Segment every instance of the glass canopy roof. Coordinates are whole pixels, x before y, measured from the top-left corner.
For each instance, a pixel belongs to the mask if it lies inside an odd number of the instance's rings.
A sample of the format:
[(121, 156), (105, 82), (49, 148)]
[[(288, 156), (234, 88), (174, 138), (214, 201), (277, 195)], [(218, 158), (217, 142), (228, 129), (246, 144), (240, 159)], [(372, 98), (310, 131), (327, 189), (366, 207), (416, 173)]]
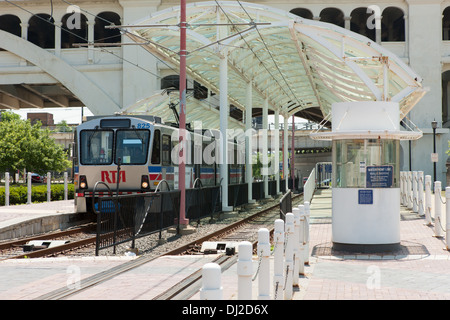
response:
[[(246, 91), (247, 83), (251, 80), (253, 89), (253, 108), (262, 108), (267, 97), (270, 109), (279, 111), (280, 115), (288, 116), (295, 115), (308, 119), (308, 114), (315, 115), (314, 120), (319, 122), (330, 114), (332, 103), (346, 101), (394, 101), (400, 103), (401, 120), (424, 94), (420, 77), (396, 56), (370, 39), (334, 25), (302, 18), (284, 11), (263, 5), (236, 1), (213, 1), (187, 4), (187, 72), (189, 77), (218, 94), (220, 74), (219, 66), (221, 57), (228, 56), (228, 102), (245, 111)], [(178, 68), (180, 41), (179, 23), (180, 7), (174, 7), (163, 10), (135, 23), (131, 27), (121, 26), (128, 36), (158, 57)]]

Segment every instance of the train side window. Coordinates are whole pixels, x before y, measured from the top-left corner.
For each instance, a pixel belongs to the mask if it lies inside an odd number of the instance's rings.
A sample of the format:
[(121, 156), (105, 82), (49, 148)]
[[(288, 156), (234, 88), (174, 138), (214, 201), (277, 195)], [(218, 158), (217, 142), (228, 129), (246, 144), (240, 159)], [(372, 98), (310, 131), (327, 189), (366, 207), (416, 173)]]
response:
[(161, 147), (160, 130), (155, 130), (154, 133), (153, 146), (152, 150), (151, 163), (154, 164), (160, 164), (160, 157)]
[(162, 135), (162, 164), (165, 165), (170, 165), (171, 163), (171, 137), (168, 135)]

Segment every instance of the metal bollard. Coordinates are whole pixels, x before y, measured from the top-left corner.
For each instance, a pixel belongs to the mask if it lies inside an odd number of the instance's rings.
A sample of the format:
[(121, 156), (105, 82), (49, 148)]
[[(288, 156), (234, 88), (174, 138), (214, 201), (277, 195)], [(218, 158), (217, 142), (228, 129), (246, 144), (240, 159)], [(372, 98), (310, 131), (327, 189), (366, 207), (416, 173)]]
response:
[(413, 207), (413, 203), (412, 186), (412, 173), (413, 172), (409, 171), (407, 173), (407, 195), (406, 193), (407, 199), (407, 208), (412, 209)]
[(291, 213), (287, 213), (286, 216), (285, 231), (286, 237), (285, 258), (286, 274), (285, 291), (284, 299), (288, 300), (292, 299), (293, 293), (293, 269), (294, 263), (293, 258), (294, 238), (293, 240), (294, 228), (294, 215)]
[(304, 212), (305, 218), (305, 226), (304, 231), (305, 229), (304, 240), (304, 263), (309, 266), (309, 229), (310, 209), (310, 203), (307, 201), (304, 202), (304, 206), (305, 214)]
[(426, 223), (427, 225), (431, 225), (431, 206), (432, 208), (431, 199), (431, 177), (430, 175), (426, 175), (425, 178), (425, 213)]
[(239, 243), (238, 250), (237, 272), (238, 276), (238, 300), (252, 300), (252, 277), (253, 273), (252, 266), (252, 244), (247, 241), (243, 241)]
[(208, 263), (203, 266), (202, 271), (202, 287), (200, 290), (200, 300), (223, 300), (223, 289), (221, 285), (221, 268), (218, 264), (214, 263)]
[(445, 195), (446, 201), (446, 249), (449, 250), (450, 250), (450, 207), (450, 187), (446, 187)]
[(5, 175), (5, 206), (9, 206), (10, 188), (9, 190), (10, 176), (9, 172), (6, 172)]
[(257, 251), (259, 256), (261, 260), (260, 261), (258, 275), (258, 300), (270, 300), (270, 263), (269, 259), (270, 255), (270, 235), (269, 230), (265, 228), (261, 228), (258, 232), (258, 240)]
[(298, 287), (299, 283), (299, 267), (300, 261), (299, 257), (300, 253), (299, 246), (299, 231), (300, 227), (299, 222), (300, 224), (300, 209), (298, 208), (294, 208), (292, 209), (294, 216), (294, 226), (293, 243), (294, 241), (293, 250), (294, 263), (293, 274), (293, 285), (294, 287)]
[(424, 173), (423, 171), (419, 171), (418, 174), (418, 210), (419, 216), (423, 216), (425, 214), (424, 199)]
[(418, 212), (418, 189), (417, 191), (418, 185), (418, 173), (417, 171), (413, 171), (413, 184), (412, 182), (413, 190), (413, 212)]
[(439, 181), (435, 181), (434, 186), (434, 191), (435, 215), (434, 217), (435, 221), (435, 225), (434, 229), (436, 238), (437, 237), (442, 237), (442, 231), (443, 225), (442, 227), (441, 198), (441, 182)]
[(32, 193), (31, 178), (31, 174), (29, 171), (27, 174), (27, 204), (31, 204), (32, 199)]
[(274, 253), (274, 280), (273, 278), (274, 286), (274, 293), (273, 295), (275, 300), (282, 300), (284, 295), (284, 286), (285, 280), (284, 273), (284, 261), (283, 257), (284, 253), (284, 221), (281, 219), (276, 219), (274, 225)]
[(300, 216), (299, 227), (300, 225), (299, 232), (299, 252), (300, 250), (299, 259), (299, 275), (305, 275), (304, 258), (305, 254), (304, 253), (304, 248), (305, 230), (306, 226), (305, 219), (305, 214), (304, 205), (299, 205), (298, 207), (300, 211)]
[(47, 172), (47, 202), (50, 202), (51, 200), (51, 173), (49, 172)]

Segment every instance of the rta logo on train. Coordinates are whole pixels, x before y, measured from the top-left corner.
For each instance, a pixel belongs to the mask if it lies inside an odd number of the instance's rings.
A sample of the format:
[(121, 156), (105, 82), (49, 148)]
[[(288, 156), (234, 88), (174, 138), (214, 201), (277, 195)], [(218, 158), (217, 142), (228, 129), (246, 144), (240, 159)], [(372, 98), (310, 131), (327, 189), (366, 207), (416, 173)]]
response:
[[(101, 181), (107, 183), (116, 183), (117, 177), (117, 172), (118, 171), (114, 170), (109, 171), (103, 170), (101, 172)], [(119, 176), (119, 182), (126, 182), (126, 172), (124, 171), (120, 171)]]

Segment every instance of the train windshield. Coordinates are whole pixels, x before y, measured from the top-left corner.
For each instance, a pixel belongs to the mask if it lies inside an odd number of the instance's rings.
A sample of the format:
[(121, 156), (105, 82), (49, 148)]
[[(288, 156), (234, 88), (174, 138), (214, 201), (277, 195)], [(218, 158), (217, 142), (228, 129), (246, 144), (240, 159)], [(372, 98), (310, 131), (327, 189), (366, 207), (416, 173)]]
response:
[(150, 131), (145, 129), (125, 129), (121, 130), (116, 130), (116, 144), (115, 163), (118, 163), (120, 157), (121, 160), (121, 164), (145, 164), (147, 161), (148, 150), (150, 138)]
[(98, 165), (111, 164), (113, 157), (113, 130), (82, 130), (80, 133), (80, 160), (81, 164), (86, 165)]

